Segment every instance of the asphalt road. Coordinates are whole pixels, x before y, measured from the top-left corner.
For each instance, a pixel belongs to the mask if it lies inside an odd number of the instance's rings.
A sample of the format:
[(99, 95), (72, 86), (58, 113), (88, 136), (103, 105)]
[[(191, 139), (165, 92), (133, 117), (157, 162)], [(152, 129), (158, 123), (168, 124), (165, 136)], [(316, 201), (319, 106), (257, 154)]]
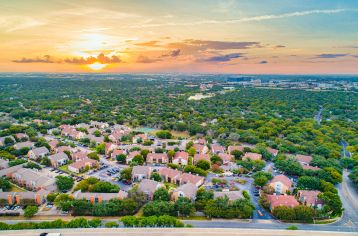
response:
[[(160, 235), (165, 236), (170, 236), (174, 235), (179, 236), (190, 236), (195, 235), (202, 236), (200, 235), (211, 236), (221, 235), (230, 236), (269, 236), (273, 235), (278, 236), (299, 236), (303, 235), (312, 236), (326, 236), (341, 235), (343, 236), (358, 235), (357, 233), (340, 232), (310, 231), (305, 231), (297, 230), (299, 231), (281, 230), (271, 230), (249, 229), (206, 229), (184, 228), (138, 228), (134, 229), (130, 228), (124, 229), (65, 229), (49, 230), (45, 232), (59, 232), (63, 236), (92, 235), (98, 235), (115, 236), (119, 235), (124, 236), (140, 236), (145, 235), (156, 236)], [(19, 236), (37, 236), (41, 233), (46, 231), (40, 230), (25, 230), (21, 231), (1, 231), (0, 235)]]

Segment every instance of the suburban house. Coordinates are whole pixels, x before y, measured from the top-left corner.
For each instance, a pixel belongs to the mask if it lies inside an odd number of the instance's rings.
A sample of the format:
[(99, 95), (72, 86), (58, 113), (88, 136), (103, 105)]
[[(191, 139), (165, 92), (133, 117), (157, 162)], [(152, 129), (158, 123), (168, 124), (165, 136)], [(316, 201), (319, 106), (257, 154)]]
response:
[(239, 151), (243, 152), (243, 148), (245, 147), (241, 146), (228, 146), (228, 153), (231, 154), (232, 154), (233, 151)]
[(39, 148), (35, 148), (31, 150), (29, 150), (28, 154), (28, 158), (35, 160), (39, 159), (44, 157), (50, 153), (48, 149), (45, 147), (37, 147)]
[(116, 159), (117, 156), (123, 154), (125, 154), (124, 150), (118, 149), (114, 149), (112, 153), (111, 154), (111, 158)]
[(241, 191), (221, 191), (219, 192), (215, 191), (214, 194), (214, 199), (227, 197), (230, 201), (234, 201), (239, 199), (243, 199), (244, 198)]
[(37, 191), (41, 189), (44, 189), (51, 192), (51, 191), (55, 191), (57, 188), (54, 178), (47, 177), (47, 176), (38, 171), (33, 170), (31, 169), (23, 168), (19, 168), (19, 169), (11, 174), (11, 180), (15, 182), (20, 186), (27, 188), (27, 189)]
[(159, 164), (163, 163), (167, 163), (169, 162), (168, 155), (165, 153), (150, 153), (147, 155), (146, 162), (149, 163), (155, 163)]
[(4, 159), (0, 159), (0, 170), (5, 169), (9, 167), (8, 162), (9, 164), (9, 161)]
[(195, 154), (193, 160), (193, 164), (195, 164), (200, 160), (205, 160), (209, 162), (210, 164), (210, 156), (207, 154)]
[(76, 162), (80, 160), (86, 159), (88, 154), (88, 152), (82, 151), (78, 151), (80, 152), (76, 152), (71, 155), (72, 160)]
[(312, 156), (310, 156), (298, 154), (298, 155), (295, 156), (295, 159), (299, 162), (304, 165), (309, 165), (312, 160)]
[(321, 192), (316, 190), (299, 190), (297, 193), (298, 200), (303, 204), (312, 207), (316, 207), (319, 209), (321, 209), (323, 205), (323, 200), (319, 199), (318, 196)]
[(179, 178), (181, 174), (181, 172), (177, 170), (165, 167), (164, 168), (160, 168), (158, 172), (159, 174), (165, 182), (171, 183), (179, 185), (180, 183)]
[(183, 173), (179, 178), (180, 182), (180, 186), (181, 185), (189, 183), (196, 185), (197, 187), (201, 186), (204, 182), (204, 177), (187, 173)]
[(207, 143), (206, 139), (202, 137), (203, 138), (200, 138), (194, 142), (202, 145), (206, 145)]
[(195, 184), (189, 183), (182, 185), (175, 189), (172, 194), (172, 200), (176, 201), (181, 197), (189, 198), (190, 200), (195, 201), (198, 188)]
[(139, 134), (135, 135), (132, 139), (132, 143), (133, 143), (135, 144), (145, 142), (143, 141), (147, 140), (147, 136), (144, 134)]
[(188, 165), (189, 155), (187, 152), (181, 151), (177, 151), (179, 152), (176, 152), (173, 158), (172, 162), (173, 164), (182, 165)]
[(268, 199), (270, 203), (270, 206), (271, 212), (275, 207), (280, 206), (284, 206), (292, 208), (298, 206), (299, 204), (299, 203), (294, 196), (288, 195), (268, 195)]
[(267, 147), (266, 149), (272, 156), (276, 157), (277, 156), (279, 151), (276, 149), (270, 148), (272, 147)]
[(80, 160), (76, 162), (72, 163), (68, 165), (68, 170), (73, 172), (75, 173), (79, 173), (85, 170), (87, 169), (85, 168), (92, 168), (96, 166), (98, 166), (98, 162), (95, 160), (87, 158)]
[(216, 144), (212, 144), (211, 147), (211, 152), (214, 154), (225, 153), (225, 150), (223, 146)]
[(135, 151), (131, 152), (127, 155), (126, 160), (127, 165), (128, 164), (132, 161), (135, 156), (140, 155), (141, 155), (140, 152), (141, 151)]
[(78, 190), (72, 194), (72, 197), (75, 199), (84, 199), (91, 202), (92, 203), (100, 203), (104, 201), (108, 201), (112, 199), (117, 199), (121, 200), (126, 198), (128, 197), (128, 193), (124, 191), (121, 190), (117, 193), (99, 193), (85, 192), (81, 192), (81, 190)]
[(23, 148), (27, 148), (32, 149), (34, 147), (34, 143), (29, 141), (25, 141), (27, 142), (21, 142), (14, 144), (14, 148), (17, 150), (19, 150)]
[(105, 143), (105, 154), (108, 155), (114, 150), (117, 148), (117, 145), (113, 143)]
[(262, 155), (257, 153), (247, 152), (247, 154), (246, 152), (242, 158), (243, 162), (244, 161), (249, 159), (253, 161), (260, 160), (262, 159)]
[(16, 135), (15, 133), (15, 138), (18, 140), (26, 140), (30, 137), (26, 134), (24, 133), (17, 133)]
[(138, 191), (139, 191), (145, 194), (147, 200), (152, 200), (153, 198), (154, 192), (158, 189), (162, 187), (165, 187), (164, 184), (153, 180), (148, 179), (144, 179), (139, 183), (138, 187)]
[(56, 148), (57, 153), (66, 152), (64, 151), (72, 152), (72, 148), (69, 146), (60, 146)]
[(276, 193), (283, 194), (285, 194), (292, 186), (292, 182), (289, 178), (284, 175), (277, 175), (270, 181), (269, 186), (270, 186), (274, 189)]
[(56, 140), (52, 140), (47, 143), (50, 145), (51, 151), (53, 151), (54, 152), (56, 150), (57, 144), (60, 142)]
[(219, 153), (218, 155), (219, 157), (222, 161), (223, 165), (226, 165), (234, 159), (234, 156), (230, 154), (223, 153)]
[(104, 142), (104, 138), (105, 137), (101, 136), (98, 137), (92, 134), (89, 134), (85, 137), (87, 138), (92, 142), (96, 143), (97, 145), (102, 143)]
[(197, 154), (206, 154), (209, 150), (207, 146), (202, 144), (196, 143), (194, 145), (193, 143), (193, 148), (195, 149)]
[(49, 192), (45, 190), (42, 189), (36, 192), (0, 192), (0, 205), (11, 205), (15, 204), (19, 205), (23, 205), (26, 203), (30, 203), (38, 205), (40, 205), (46, 202), (46, 198)]
[(52, 167), (57, 168), (60, 166), (65, 165), (69, 160), (68, 155), (63, 152), (59, 152), (61, 153), (58, 153), (51, 155), (48, 157), (51, 163)]
[(132, 169), (132, 182), (138, 182), (144, 179), (149, 179), (152, 172), (152, 168), (148, 166), (134, 166)]

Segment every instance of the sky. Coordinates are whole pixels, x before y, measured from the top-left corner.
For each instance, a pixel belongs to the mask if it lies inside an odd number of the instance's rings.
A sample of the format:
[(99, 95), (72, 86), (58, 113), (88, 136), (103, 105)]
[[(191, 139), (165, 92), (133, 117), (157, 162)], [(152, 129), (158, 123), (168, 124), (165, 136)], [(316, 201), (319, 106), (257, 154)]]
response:
[(105, 72), (148, 73), (167, 72), (200, 73), (281, 74), (358, 74), (358, 0), (111, 0), (89, 0), (85, 1), (41, 0), (0, 0), (0, 72)]

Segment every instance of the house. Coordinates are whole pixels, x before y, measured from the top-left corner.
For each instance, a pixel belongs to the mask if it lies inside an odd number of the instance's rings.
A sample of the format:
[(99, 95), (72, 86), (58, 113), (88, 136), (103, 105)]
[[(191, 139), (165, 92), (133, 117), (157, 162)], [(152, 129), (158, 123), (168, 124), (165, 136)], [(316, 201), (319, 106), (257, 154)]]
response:
[(117, 148), (117, 145), (113, 143), (105, 143), (105, 154), (108, 155), (114, 150)]
[(134, 136), (133, 135), (132, 142), (134, 144), (141, 143), (145, 141), (146, 139), (147, 141), (147, 136), (144, 134), (138, 134)]
[(168, 155), (165, 153), (150, 153), (147, 155), (146, 162), (149, 163), (155, 163), (159, 164), (163, 163), (167, 163), (169, 162)]
[(158, 189), (162, 187), (165, 187), (164, 184), (153, 180), (148, 179), (144, 179), (139, 183), (138, 187), (138, 191), (139, 191), (145, 194), (147, 200), (152, 200), (153, 198), (154, 192)]
[(171, 183), (179, 185), (180, 183), (179, 176), (180, 178), (181, 173), (180, 171), (173, 169), (165, 167), (164, 168), (160, 168), (158, 172), (159, 174), (165, 182)]
[(51, 163), (52, 167), (57, 168), (60, 166), (65, 165), (69, 160), (68, 155), (63, 152), (59, 152), (61, 153), (58, 153), (51, 155), (48, 157)]
[(244, 147), (242, 146), (228, 146), (228, 153), (231, 154), (232, 154), (233, 151), (239, 151), (243, 152)]
[(17, 133), (16, 135), (15, 133), (15, 138), (18, 140), (26, 140), (30, 137), (26, 134), (24, 133)]
[(39, 148), (35, 148), (31, 150), (29, 150), (28, 154), (28, 158), (35, 160), (42, 158), (43, 158), (50, 153), (48, 149), (45, 147), (37, 147)]
[(207, 143), (206, 139), (202, 137), (203, 138), (200, 138), (194, 142), (202, 145), (207, 145)]
[(242, 199), (244, 198), (241, 191), (223, 191), (219, 192), (215, 191), (214, 194), (214, 199), (227, 197), (230, 201), (234, 201), (237, 200)]
[(198, 144), (200, 143), (195, 143), (194, 145), (193, 143), (193, 148), (195, 149), (197, 154), (206, 154), (209, 150), (207, 146), (206, 145)]
[(298, 154), (298, 155), (295, 156), (295, 158), (296, 160), (304, 165), (309, 165), (313, 158), (312, 157), (312, 156)]
[(80, 200), (84, 199), (91, 202), (92, 204), (96, 203), (100, 203), (104, 201), (108, 201), (113, 199), (117, 199), (121, 200), (126, 198), (128, 197), (128, 193), (124, 191), (121, 190), (117, 193), (99, 193), (85, 192), (81, 192), (81, 190), (78, 190), (72, 194), (72, 198)]
[(182, 185), (173, 191), (172, 196), (172, 200), (176, 201), (181, 197), (189, 198), (190, 200), (195, 201), (197, 192), (198, 191), (198, 187), (195, 184), (189, 183)]
[(218, 155), (220, 159), (221, 159), (223, 164), (226, 165), (234, 159), (234, 156), (230, 154), (223, 153), (219, 153)]
[(88, 152), (82, 151), (78, 151), (80, 152), (76, 152), (71, 155), (73, 161), (78, 162), (76, 161), (82, 160), (87, 158)]
[(8, 162), (9, 164), (9, 161), (4, 159), (0, 159), (0, 170), (5, 169), (9, 167)]
[(285, 206), (291, 208), (297, 207), (299, 204), (299, 203), (295, 198), (294, 196), (288, 195), (268, 195), (268, 199), (270, 203), (270, 206), (271, 212), (275, 207), (280, 206)]
[(274, 189), (276, 193), (283, 194), (285, 194), (292, 186), (292, 182), (289, 178), (284, 175), (277, 175), (270, 181), (269, 186), (270, 186)]
[(201, 186), (204, 182), (204, 177), (187, 173), (183, 173), (179, 178), (180, 184), (181, 185), (189, 183), (196, 185), (197, 187)]
[(199, 160), (205, 160), (209, 162), (210, 164), (210, 156), (207, 154), (195, 154), (193, 160), (194, 163), (192, 164), (196, 164)]
[(34, 147), (34, 143), (29, 141), (25, 141), (27, 142), (21, 142), (14, 144), (14, 148), (17, 150), (19, 150), (23, 148), (27, 148), (32, 149)]
[(26, 188), (30, 190), (37, 191), (41, 189), (44, 189), (51, 192), (56, 190), (57, 188), (54, 177), (53, 179), (47, 176), (39, 171), (36, 171), (32, 169), (22, 168), (22, 167), (17, 170), (11, 174), (10, 174), (12, 181), (16, 182), (18, 185)]
[(272, 147), (267, 147), (266, 150), (274, 157), (276, 157), (278, 154), (279, 150), (271, 148)]
[(111, 154), (111, 158), (116, 159), (117, 156), (120, 155), (125, 154), (125, 151), (120, 149), (115, 149)]
[(225, 153), (225, 150), (223, 146), (216, 144), (212, 144), (211, 147), (211, 152), (214, 154)]
[(130, 152), (126, 158), (126, 163), (128, 164), (132, 161), (135, 156), (141, 155), (140, 151), (132, 151), (134, 152)]
[(55, 151), (58, 143), (60, 142), (57, 140), (52, 140), (48, 142), (49, 145), (51, 149), (51, 151)]
[(148, 166), (134, 166), (132, 169), (132, 182), (138, 182), (144, 179), (149, 179), (152, 172), (152, 168)]
[(101, 129), (104, 129), (109, 127), (109, 124), (104, 122), (92, 121), (90, 123), (91, 126)]
[(95, 160), (87, 158), (80, 160), (76, 162), (72, 163), (68, 165), (68, 170), (73, 172), (75, 173), (79, 173), (85, 170), (87, 169), (85, 168), (92, 168), (96, 166), (98, 166), (98, 162)]
[(323, 200), (318, 198), (318, 195), (322, 192), (315, 190), (299, 190), (297, 193), (298, 200), (303, 204), (312, 207), (317, 207), (318, 209), (322, 209), (323, 204)]
[(26, 205), (30, 203), (33, 204), (40, 205), (46, 202), (46, 198), (49, 192), (45, 190), (42, 189), (36, 192), (0, 192), (0, 199), (4, 206), (5, 205), (14, 205), (12, 204), (21, 205)]
[(69, 146), (58, 146), (56, 152), (57, 150), (57, 153), (65, 152), (66, 151), (71, 152), (72, 150), (73, 149)]
[(260, 160), (262, 159), (262, 155), (257, 153), (247, 152), (247, 154), (246, 152), (242, 158), (243, 161), (245, 161), (249, 159), (253, 161)]
[(172, 162), (173, 164), (182, 165), (187, 165), (188, 163), (189, 158), (189, 154), (187, 152), (181, 151), (177, 151), (179, 152), (176, 152), (173, 158)]
[(92, 142), (93, 142), (98, 145), (99, 144), (103, 143), (104, 141), (104, 137), (102, 136), (97, 137), (97, 136), (90, 134), (89, 133), (86, 137)]

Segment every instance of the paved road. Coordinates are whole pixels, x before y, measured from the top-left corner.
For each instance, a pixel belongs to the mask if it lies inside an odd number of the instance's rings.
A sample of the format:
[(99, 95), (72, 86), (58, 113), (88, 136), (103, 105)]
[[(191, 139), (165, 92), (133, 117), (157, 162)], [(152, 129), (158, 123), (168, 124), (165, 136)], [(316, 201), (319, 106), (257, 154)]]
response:
[[(60, 232), (62, 236), (93, 235), (98, 235), (115, 236), (119, 235), (124, 236), (140, 236), (145, 235), (156, 236), (161, 235), (166, 236), (170, 236), (174, 235), (179, 236), (189, 236), (196, 235), (200, 236), (202, 235), (209, 236), (213, 235), (214, 236), (220, 235), (231, 236), (269, 236), (273, 235), (278, 236), (299, 236), (303, 235), (316, 236), (325, 236), (342, 235), (347, 236), (354, 235), (358, 235), (357, 233), (339, 232), (309, 231), (271, 230), (249, 229), (206, 229), (184, 228), (137, 228), (136, 229), (130, 228), (124, 229), (66, 229), (48, 230), (45, 232)], [(37, 236), (41, 233), (46, 231), (42, 230), (24, 230), (22, 231), (4, 231), (0, 232), (0, 235), (19, 236)]]
[(334, 225), (353, 226), (358, 227), (358, 194), (351, 181), (348, 176), (349, 172), (344, 170), (343, 175), (343, 179), (342, 183), (337, 186), (342, 203), (345, 210), (342, 219), (334, 224)]

